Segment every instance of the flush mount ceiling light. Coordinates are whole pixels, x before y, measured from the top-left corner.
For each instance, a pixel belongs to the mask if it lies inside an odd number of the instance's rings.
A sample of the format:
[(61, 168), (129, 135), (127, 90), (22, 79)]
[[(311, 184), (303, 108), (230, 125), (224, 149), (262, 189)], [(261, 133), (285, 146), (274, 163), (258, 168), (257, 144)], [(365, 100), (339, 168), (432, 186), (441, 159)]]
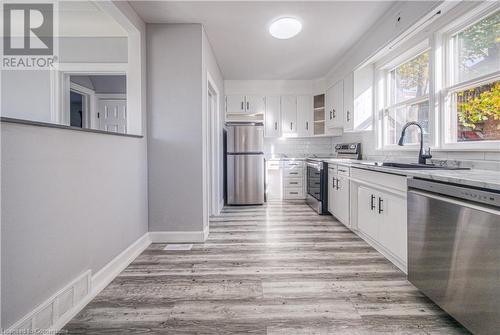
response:
[(290, 17), (284, 17), (276, 20), (270, 25), (269, 29), (269, 33), (274, 37), (278, 39), (288, 39), (293, 37), (300, 33), (302, 29), (302, 23), (298, 20), (294, 18)]

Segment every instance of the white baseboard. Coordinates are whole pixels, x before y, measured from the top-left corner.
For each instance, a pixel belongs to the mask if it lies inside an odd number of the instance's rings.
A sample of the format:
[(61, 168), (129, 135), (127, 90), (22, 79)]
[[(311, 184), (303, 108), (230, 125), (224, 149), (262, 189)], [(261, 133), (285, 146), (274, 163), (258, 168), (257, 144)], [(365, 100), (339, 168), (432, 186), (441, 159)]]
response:
[(219, 203), (219, 211), (218, 209), (219, 215), (222, 210), (224, 206), (224, 199), (221, 199)]
[(178, 242), (191, 243), (198, 243), (203, 242), (208, 238), (209, 230), (207, 225), (203, 231), (181, 232), (150, 232), (146, 233), (118, 255), (100, 270), (93, 275), (91, 274), (91, 270), (87, 270), (30, 312), (9, 328), (7, 329), (7, 333), (16, 333), (16, 331), (30, 329), (48, 329), (52, 331), (59, 331), (74, 317), (136, 258), (152, 243)]
[(183, 231), (175, 232), (151, 232), (149, 233), (152, 243), (200, 243), (205, 241), (208, 237), (208, 227), (205, 227), (203, 231), (187, 231), (181, 232)]

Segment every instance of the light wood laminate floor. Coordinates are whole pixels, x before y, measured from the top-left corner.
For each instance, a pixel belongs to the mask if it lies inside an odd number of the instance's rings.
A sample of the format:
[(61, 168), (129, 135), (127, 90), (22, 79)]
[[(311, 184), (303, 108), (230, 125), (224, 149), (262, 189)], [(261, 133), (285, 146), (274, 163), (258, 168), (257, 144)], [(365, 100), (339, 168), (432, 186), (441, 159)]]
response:
[(261, 207), (226, 207), (221, 215), (211, 220), (209, 237), (206, 243), (194, 245), (192, 251), (162, 251), (166, 244), (152, 244), (64, 328), (71, 334), (280, 334), (286, 335), (305, 334), (467, 334), (466, 330), (425, 297), (407, 281), (405, 275), (365, 242), (329, 216), (319, 216), (302, 202), (277, 202)]

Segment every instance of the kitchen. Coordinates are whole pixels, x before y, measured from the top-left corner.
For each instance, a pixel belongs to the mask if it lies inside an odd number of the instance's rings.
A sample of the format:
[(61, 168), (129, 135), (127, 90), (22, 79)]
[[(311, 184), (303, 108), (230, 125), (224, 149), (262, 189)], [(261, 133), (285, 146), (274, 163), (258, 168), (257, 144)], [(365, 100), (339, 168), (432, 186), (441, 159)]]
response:
[(488, 1), (285, 1), (273, 2), (251, 1), (55, 1), (54, 14), (59, 32), (54, 50), (55, 68), (30, 70), (2, 69), (1, 86), (2, 203), (1, 326), (7, 333), (48, 330), (71, 334), (243, 334), (496, 334), (500, 326), (500, 224), (500, 4)]

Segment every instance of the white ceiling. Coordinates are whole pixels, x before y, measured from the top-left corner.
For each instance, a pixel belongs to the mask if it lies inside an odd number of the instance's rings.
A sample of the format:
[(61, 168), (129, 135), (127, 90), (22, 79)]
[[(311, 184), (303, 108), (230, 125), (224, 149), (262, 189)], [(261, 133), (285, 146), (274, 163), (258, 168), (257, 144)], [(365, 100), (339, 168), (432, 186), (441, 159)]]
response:
[[(394, 2), (386, 1), (283, 2), (268, 2), (264, 1), (244, 2), (239, 1), (201, 2), (182, 1), (178, 2), (164, 1), (131, 1), (131, 5), (147, 23), (202, 23), (205, 27), (209, 39), (225, 79), (314, 79), (324, 76), (347, 50), (369, 29)], [(268, 31), (269, 24), (275, 19), (284, 16), (295, 16), (303, 22), (303, 30), (299, 35), (289, 40), (279, 40), (271, 37)]]

